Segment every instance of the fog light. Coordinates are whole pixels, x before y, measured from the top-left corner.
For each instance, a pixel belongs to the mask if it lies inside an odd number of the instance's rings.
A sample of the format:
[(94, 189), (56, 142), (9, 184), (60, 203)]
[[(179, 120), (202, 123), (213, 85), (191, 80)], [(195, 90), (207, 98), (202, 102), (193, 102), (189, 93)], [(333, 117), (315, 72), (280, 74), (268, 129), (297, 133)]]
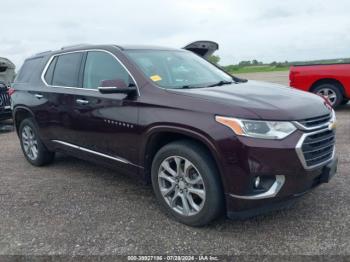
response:
[(255, 188), (258, 188), (260, 184), (260, 177), (259, 176), (255, 178), (254, 185)]

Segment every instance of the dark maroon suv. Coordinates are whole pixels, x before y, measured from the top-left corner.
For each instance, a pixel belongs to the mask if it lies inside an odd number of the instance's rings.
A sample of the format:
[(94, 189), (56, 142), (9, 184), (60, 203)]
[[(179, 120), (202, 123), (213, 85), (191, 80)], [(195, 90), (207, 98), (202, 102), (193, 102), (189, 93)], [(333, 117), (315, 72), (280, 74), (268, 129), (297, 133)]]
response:
[(209, 41), (194, 42), (183, 49), (135, 46), (99, 45), (76, 46), (38, 54), (25, 60), (11, 91), (13, 115), (17, 131), (25, 157), (32, 165), (41, 166), (53, 161), (55, 152), (64, 152), (80, 158), (97, 162), (131, 174), (152, 184), (157, 199), (166, 212), (183, 223), (194, 226), (205, 225), (223, 213), (232, 218), (242, 218), (289, 205), (294, 199), (331, 178), (336, 173), (337, 161), (335, 154), (335, 113), (324, 99), (316, 95), (273, 84), (242, 80), (228, 74), (205, 59), (217, 48), (217, 44)]

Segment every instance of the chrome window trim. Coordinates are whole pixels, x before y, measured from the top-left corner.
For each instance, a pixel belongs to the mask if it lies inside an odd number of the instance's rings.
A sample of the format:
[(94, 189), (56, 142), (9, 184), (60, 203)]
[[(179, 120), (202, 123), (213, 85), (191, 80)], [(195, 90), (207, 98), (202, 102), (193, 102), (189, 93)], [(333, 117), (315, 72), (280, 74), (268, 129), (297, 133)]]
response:
[(277, 175), (275, 181), (270, 188), (266, 192), (257, 194), (255, 195), (240, 195), (230, 194), (230, 196), (241, 199), (252, 200), (258, 200), (262, 199), (271, 198), (275, 197), (279, 192), (283, 186), (285, 182), (285, 176), (283, 175)]
[(297, 154), (299, 159), (300, 159), (301, 163), (304, 168), (304, 169), (309, 170), (313, 169), (326, 164), (330, 162), (334, 159), (335, 153), (335, 148), (336, 150), (335, 144), (334, 144), (331, 158), (328, 159), (322, 162), (312, 166), (308, 166), (304, 157), (304, 155), (302, 151), (302, 146), (305, 140), (308, 136), (323, 132), (331, 130), (329, 127), (324, 129), (323, 129), (312, 132), (307, 133), (303, 133), (303, 134), (299, 140), (295, 148)]
[(41, 79), (43, 82), (47, 87), (60, 88), (65, 88), (82, 90), (93, 91), (98, 92), (98, 89), (86, 88), (63, 86), (50, 85), (46, 82), (45, 77), (45, 75), (53, 59), (58, 56), (68, 54), (75, 53), (94, 52), (92, 51), (99, 52), (104, 52), (109, 54), (117, 60), (127, 72), (131, 77), (135, 84), (137, 89), (138, 96), (140, 96), (140, 91), (136, 80), (134, 77), (125, 65), (120, 60), (117, 56), (110, 52), (106, 50), (102, 49), (83, 49), (85, 50), (80, 50), (64, 52), (52, 55), (46, 64), (43, 71), (41, 75)]
[(66, 142), (59, 140), (50, 140), (55, 143), (56, 143), (69, 147), (83, 151), (89, 153), (93, 154), (106, 158), (116, 161), (121, 162), (125, 164), (131, 165), (141, 168), (144, 168), (140, 166), (135, 164), (121, 157), (107, 155), (107, 154), (102, 153), (89, 149), (76, 145)]

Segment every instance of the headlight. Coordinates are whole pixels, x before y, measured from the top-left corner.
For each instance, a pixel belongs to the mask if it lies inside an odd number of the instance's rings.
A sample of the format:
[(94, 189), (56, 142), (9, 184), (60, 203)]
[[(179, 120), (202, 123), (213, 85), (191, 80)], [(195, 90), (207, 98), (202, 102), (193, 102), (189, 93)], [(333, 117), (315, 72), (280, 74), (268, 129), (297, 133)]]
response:
[(216, 121), (228, 127), (233, 130), (236, 135), (246, 136), (250, 137), (266, 139), (283, 139), (294, 132), (297, 129), (292, 123), (284, 121), (267, 121), (249, 120), (232, 118), (228, 117), (216, 116)]

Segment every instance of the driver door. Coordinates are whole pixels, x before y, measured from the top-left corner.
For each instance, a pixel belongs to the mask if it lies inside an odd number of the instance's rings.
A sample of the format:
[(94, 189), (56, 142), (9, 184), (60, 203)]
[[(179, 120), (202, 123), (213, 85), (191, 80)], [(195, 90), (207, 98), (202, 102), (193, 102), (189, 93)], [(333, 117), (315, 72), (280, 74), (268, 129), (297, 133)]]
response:
[(137, 162), (136, 146), (137, 136), (136, 128), (137, 126), (137, 110), (136, 103), (138, 95), (129, 96), (125, 94), (102, 94), (97, 90), (103, 80), (117, 80), (124, 81), (126, 85), (135, 84), (127, 71), (115, 56), (108, 52), (102, 51), (88, 51), (84, 59), (83, 75), (82, 80), (82, 88), (76, 94), (74, 98), (74, 117), (73, 122), (75, 140), (82, 150), (86, 152), (106, 160), (114, 162), (119, 166), (128, 168), (128, 162), (133, 163)]

